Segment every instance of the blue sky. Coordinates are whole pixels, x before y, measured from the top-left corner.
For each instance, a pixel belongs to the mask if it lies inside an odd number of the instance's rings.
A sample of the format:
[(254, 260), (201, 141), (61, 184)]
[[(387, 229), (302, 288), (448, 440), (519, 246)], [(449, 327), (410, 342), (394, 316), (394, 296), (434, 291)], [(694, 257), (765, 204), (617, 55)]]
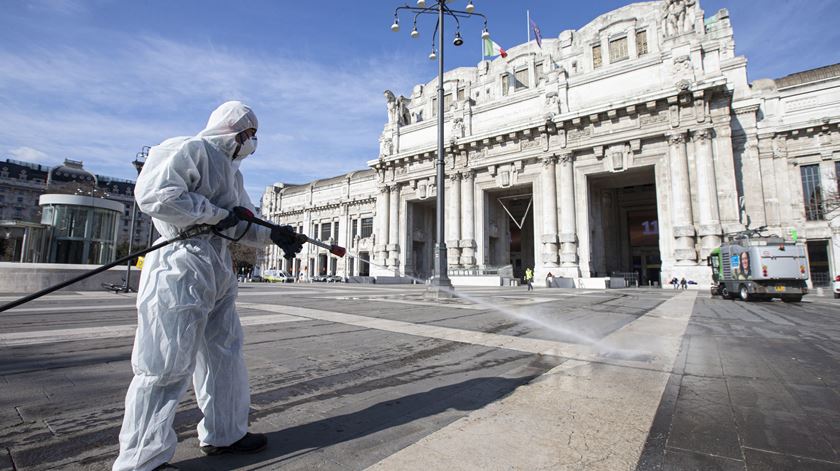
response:
[[(144, 1), (96, 0), (0, 0), (0, 156), (55, 166), (66, 158), (81, 160), (95, 173), (125, 178), (135, 178), (130, 162), (140, 148), (177, 135), (192, 135), (201, 130), (211, 110), (225, 100), (240, 99), (252, 105), (261, 121), (259, 150), (241, 166), (254, 203), (267, 185), (279, 181), (304, 182), (362, 168), (378, 154), (378, 137), (387, 118), (382, 90), (408, 95), (413, 85), (433, 79), (437, 65), (427, 59), (433, 25), (431, 17), (420, 23), (421, 39), (408, 38), (409, 17), (404, 16), (402, 32), (390, 33), (393, 9), (406, 1), (378, 0), (301, 2), (261, 0), (234, 2), (218, 0)], [(699, 0), (708, 17), (721, 8), (729, 8), (734, 27), (737, 53), (748, 58), (750, 79), (780, 77), (793, 72), (840, 62), (839, 0)], [(629, 3), (617, 0), (579, 1), (565, 0), (474, 0), (478, 10), (488, 16), (492, 38), (506, 48), (526, 41), (526, 8), (540, 27), (544, 37), (556, 36), (564, 29), (578, 29), (601, 14)], [(477, 65), (481, 22), (473, 19), (462, 27), (466, 45), (446, 50), (447, 68)], [(464, 6), (467, 0), (455, 0), (452, 6)]]

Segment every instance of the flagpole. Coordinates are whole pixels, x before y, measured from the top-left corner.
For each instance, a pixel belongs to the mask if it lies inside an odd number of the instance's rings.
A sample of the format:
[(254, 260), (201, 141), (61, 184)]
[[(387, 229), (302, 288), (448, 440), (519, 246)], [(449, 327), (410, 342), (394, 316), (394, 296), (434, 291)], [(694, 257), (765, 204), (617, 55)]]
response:
[(530, 10), (526, 8), (526, 25), (527, 37), (527, 41), (529, 45), (529, 53), (532, 53), (532, 49), (530, 43), (531, 38), (530, 35), (531, 30), (530, 25)]

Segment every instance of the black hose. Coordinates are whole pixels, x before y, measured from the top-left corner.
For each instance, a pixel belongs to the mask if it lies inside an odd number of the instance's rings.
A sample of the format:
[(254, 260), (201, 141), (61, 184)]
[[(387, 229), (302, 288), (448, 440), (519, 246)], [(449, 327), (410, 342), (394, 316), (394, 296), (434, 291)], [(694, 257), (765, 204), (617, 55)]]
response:
[(31, 301), (97, 274), (128, 261), (132, 259), (161, 248), (177, 241), (182, 240), (209, 232), (213, 226), (198, 226), (181, 233), (176, 237), (144, 249), (125, 256), (108, 264), (102, 266), (66, 281), (39, 291), (16, 300), (4, 305), (0, 306), (0, 313)]

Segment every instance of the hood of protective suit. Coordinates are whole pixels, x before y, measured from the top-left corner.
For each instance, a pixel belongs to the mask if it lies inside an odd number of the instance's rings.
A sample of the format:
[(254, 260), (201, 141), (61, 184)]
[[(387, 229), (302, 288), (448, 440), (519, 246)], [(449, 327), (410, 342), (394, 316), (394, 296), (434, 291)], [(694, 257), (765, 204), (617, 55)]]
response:
[[(197, 135), (206, 140), (228, 155), (233, 157), (238, 145), (234, 137), (241, 132), (251, 128), (258, 130), (258, 121), (256, 115), (250, 107), (239, 101), (229, 101), (224, 103), (212, 112), (205, 129)], [(240, 161), (244, 159), (247, 156), (237, 156), (235, 160)]]

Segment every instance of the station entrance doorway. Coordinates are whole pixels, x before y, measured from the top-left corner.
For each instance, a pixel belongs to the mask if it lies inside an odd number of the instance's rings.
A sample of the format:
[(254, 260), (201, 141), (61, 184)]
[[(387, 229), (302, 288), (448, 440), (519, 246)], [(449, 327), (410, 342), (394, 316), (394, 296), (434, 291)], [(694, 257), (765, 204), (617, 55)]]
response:
[(410, 201), (407, 205), (407, 218), (409, 231), (407, 237), (409, 246), (406, 252), (409, 256), (406, 262), (406, 272), (416, 278), (424, 280), (429, 278), (433, 275), (434, 267), (434, 249), (436, 234), (436, 201), (433, 197), (425, 200)]
[(590, 223), (591, 234), (590, 247), (593, 276), (610, 276), (625, 277), (629, 286), (652, 286), (661, 284), (661, 257), (659, 245), (659, 231), (654, 166), (626, 170), (619, 174), (608, 173), (589, 177)]
[(509, 267), (513, 278), (522, 278), (527, 268), (535, 269), (535, 255), (533, 201), (533, 190), (530, 184), (502, 190), (492, 190), (484, 193), (485, 221), (485, 261), (488, 268), (500, 268)]

